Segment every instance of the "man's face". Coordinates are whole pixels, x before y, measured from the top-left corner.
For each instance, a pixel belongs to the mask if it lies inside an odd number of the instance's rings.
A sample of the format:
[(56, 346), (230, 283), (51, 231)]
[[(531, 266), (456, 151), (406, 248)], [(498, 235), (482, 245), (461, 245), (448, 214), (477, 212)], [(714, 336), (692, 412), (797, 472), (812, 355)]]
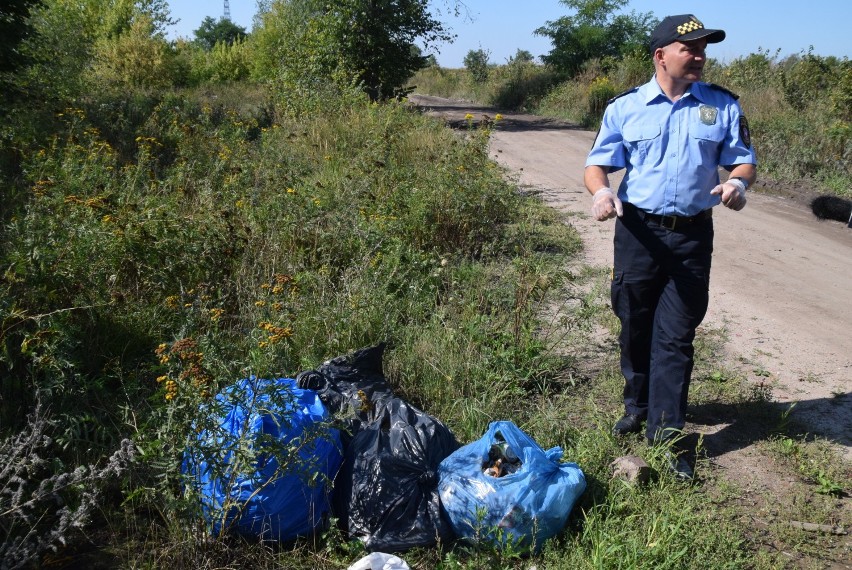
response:
[(660, 68), (675, 81), (684, 81), (690, 83), (700, 80), (703, 74), (703, 68), (706, 61), (705, 51), (707, 44), (706, 38), (683, 42), (677, 41), (657, 50)]

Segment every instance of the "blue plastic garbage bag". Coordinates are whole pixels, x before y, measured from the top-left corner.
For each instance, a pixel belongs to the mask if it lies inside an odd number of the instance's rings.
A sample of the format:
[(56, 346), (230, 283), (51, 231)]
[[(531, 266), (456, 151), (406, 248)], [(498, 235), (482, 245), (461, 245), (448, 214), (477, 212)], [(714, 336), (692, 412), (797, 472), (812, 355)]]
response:
[(439, 493), (442, 505), (456, 534), (461, 538), (487, 540), (501, 547), (510, 545), (521, 550), (539, 549), (544, 541), (562, 530), (575, 503), (585, 490), (586, 482), (582, 471), (575, 463), (561, 463), (562, 449), (557, 447), (545, 451), (511, 421), (492, 422), (482, 438), (459, 449), (442, 461), (439, 467)]
[(200, 430), (194, 442), (185, 450), (183, 468), (188, 484), (199, 496), (203, 513), (214, 537), (225, 531), (249, 537), (283, 541), (311, 533), (324, 521), (329, 510), (330, 484), (343, 461), (339, 431), (330, 427), (328, 412), (314, 391), (298, 388), (294, 379), (282, 378), (271, 380), (251, 377), (240, 381), (219, 393), (209, 408), (207, 422)]

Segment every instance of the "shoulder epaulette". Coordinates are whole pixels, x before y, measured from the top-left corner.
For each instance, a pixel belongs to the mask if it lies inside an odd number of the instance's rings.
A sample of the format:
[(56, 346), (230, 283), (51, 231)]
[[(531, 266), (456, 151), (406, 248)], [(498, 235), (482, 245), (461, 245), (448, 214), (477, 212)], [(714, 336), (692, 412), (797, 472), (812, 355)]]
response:
[(716, 84), (712, 83), (707, 83), (706, 85), (711, 88), (725, 93), (737, 100), (739, 99), (739, 95), (736, 94), (726, 88)]
[(629, 94), (636, 92), (639, 88), (639, 86), (638, 86), (631, 88), (615, 96), (608, 100), (607, 104), (610, 104), (617, 99)]

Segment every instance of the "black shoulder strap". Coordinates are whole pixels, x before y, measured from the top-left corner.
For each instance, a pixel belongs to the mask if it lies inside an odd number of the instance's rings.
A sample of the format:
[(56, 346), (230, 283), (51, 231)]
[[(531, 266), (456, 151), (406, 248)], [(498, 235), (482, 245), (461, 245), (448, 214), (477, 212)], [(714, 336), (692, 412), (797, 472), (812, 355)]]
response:
[(712, 83), (705, 84), (710, 88), (720, 91), (729, 95), (736, 100), (739, 100), (739, 95), (736, 94), (722, 86)]
[(629, 94), (636, 92), (639, 88), (639, 86), (638, 86), (631, 88), (615, 96), (608, 100), (607, 104), (610, 104), (617, 99)]
[[(636, 86), (625, 91), (613, 97), (607, 101), (607, 106), (613, 103), (617, 99), (629, 94), (636, 92), (639, 88), (639, 86)], [(595, 144), (600, 133), (600, 125), (597, 132), (592, 147), (593, 149)]]

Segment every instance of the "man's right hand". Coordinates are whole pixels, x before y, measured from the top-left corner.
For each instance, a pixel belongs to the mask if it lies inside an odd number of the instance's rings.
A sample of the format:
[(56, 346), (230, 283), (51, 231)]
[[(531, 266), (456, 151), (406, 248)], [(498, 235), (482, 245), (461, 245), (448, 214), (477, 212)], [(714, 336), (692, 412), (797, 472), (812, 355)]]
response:
[(599, 221), (604, 221), (616, 216), (621, 217), (623, 214), (623, 208), (621, 200), (615, 194), (611, 188), (605, 187), (596, 191), (593, 196), (593, 203), (591, 212), (593, 217)]
[(745, 207), (747, 200), (745, 193), (746, 187), (744, 182), (738, 178), (731, 178), (725, 182), (718, 185), (711, 190), (711, 194), (720, 196), (722, 204), (735, 211), (740, 211)]

